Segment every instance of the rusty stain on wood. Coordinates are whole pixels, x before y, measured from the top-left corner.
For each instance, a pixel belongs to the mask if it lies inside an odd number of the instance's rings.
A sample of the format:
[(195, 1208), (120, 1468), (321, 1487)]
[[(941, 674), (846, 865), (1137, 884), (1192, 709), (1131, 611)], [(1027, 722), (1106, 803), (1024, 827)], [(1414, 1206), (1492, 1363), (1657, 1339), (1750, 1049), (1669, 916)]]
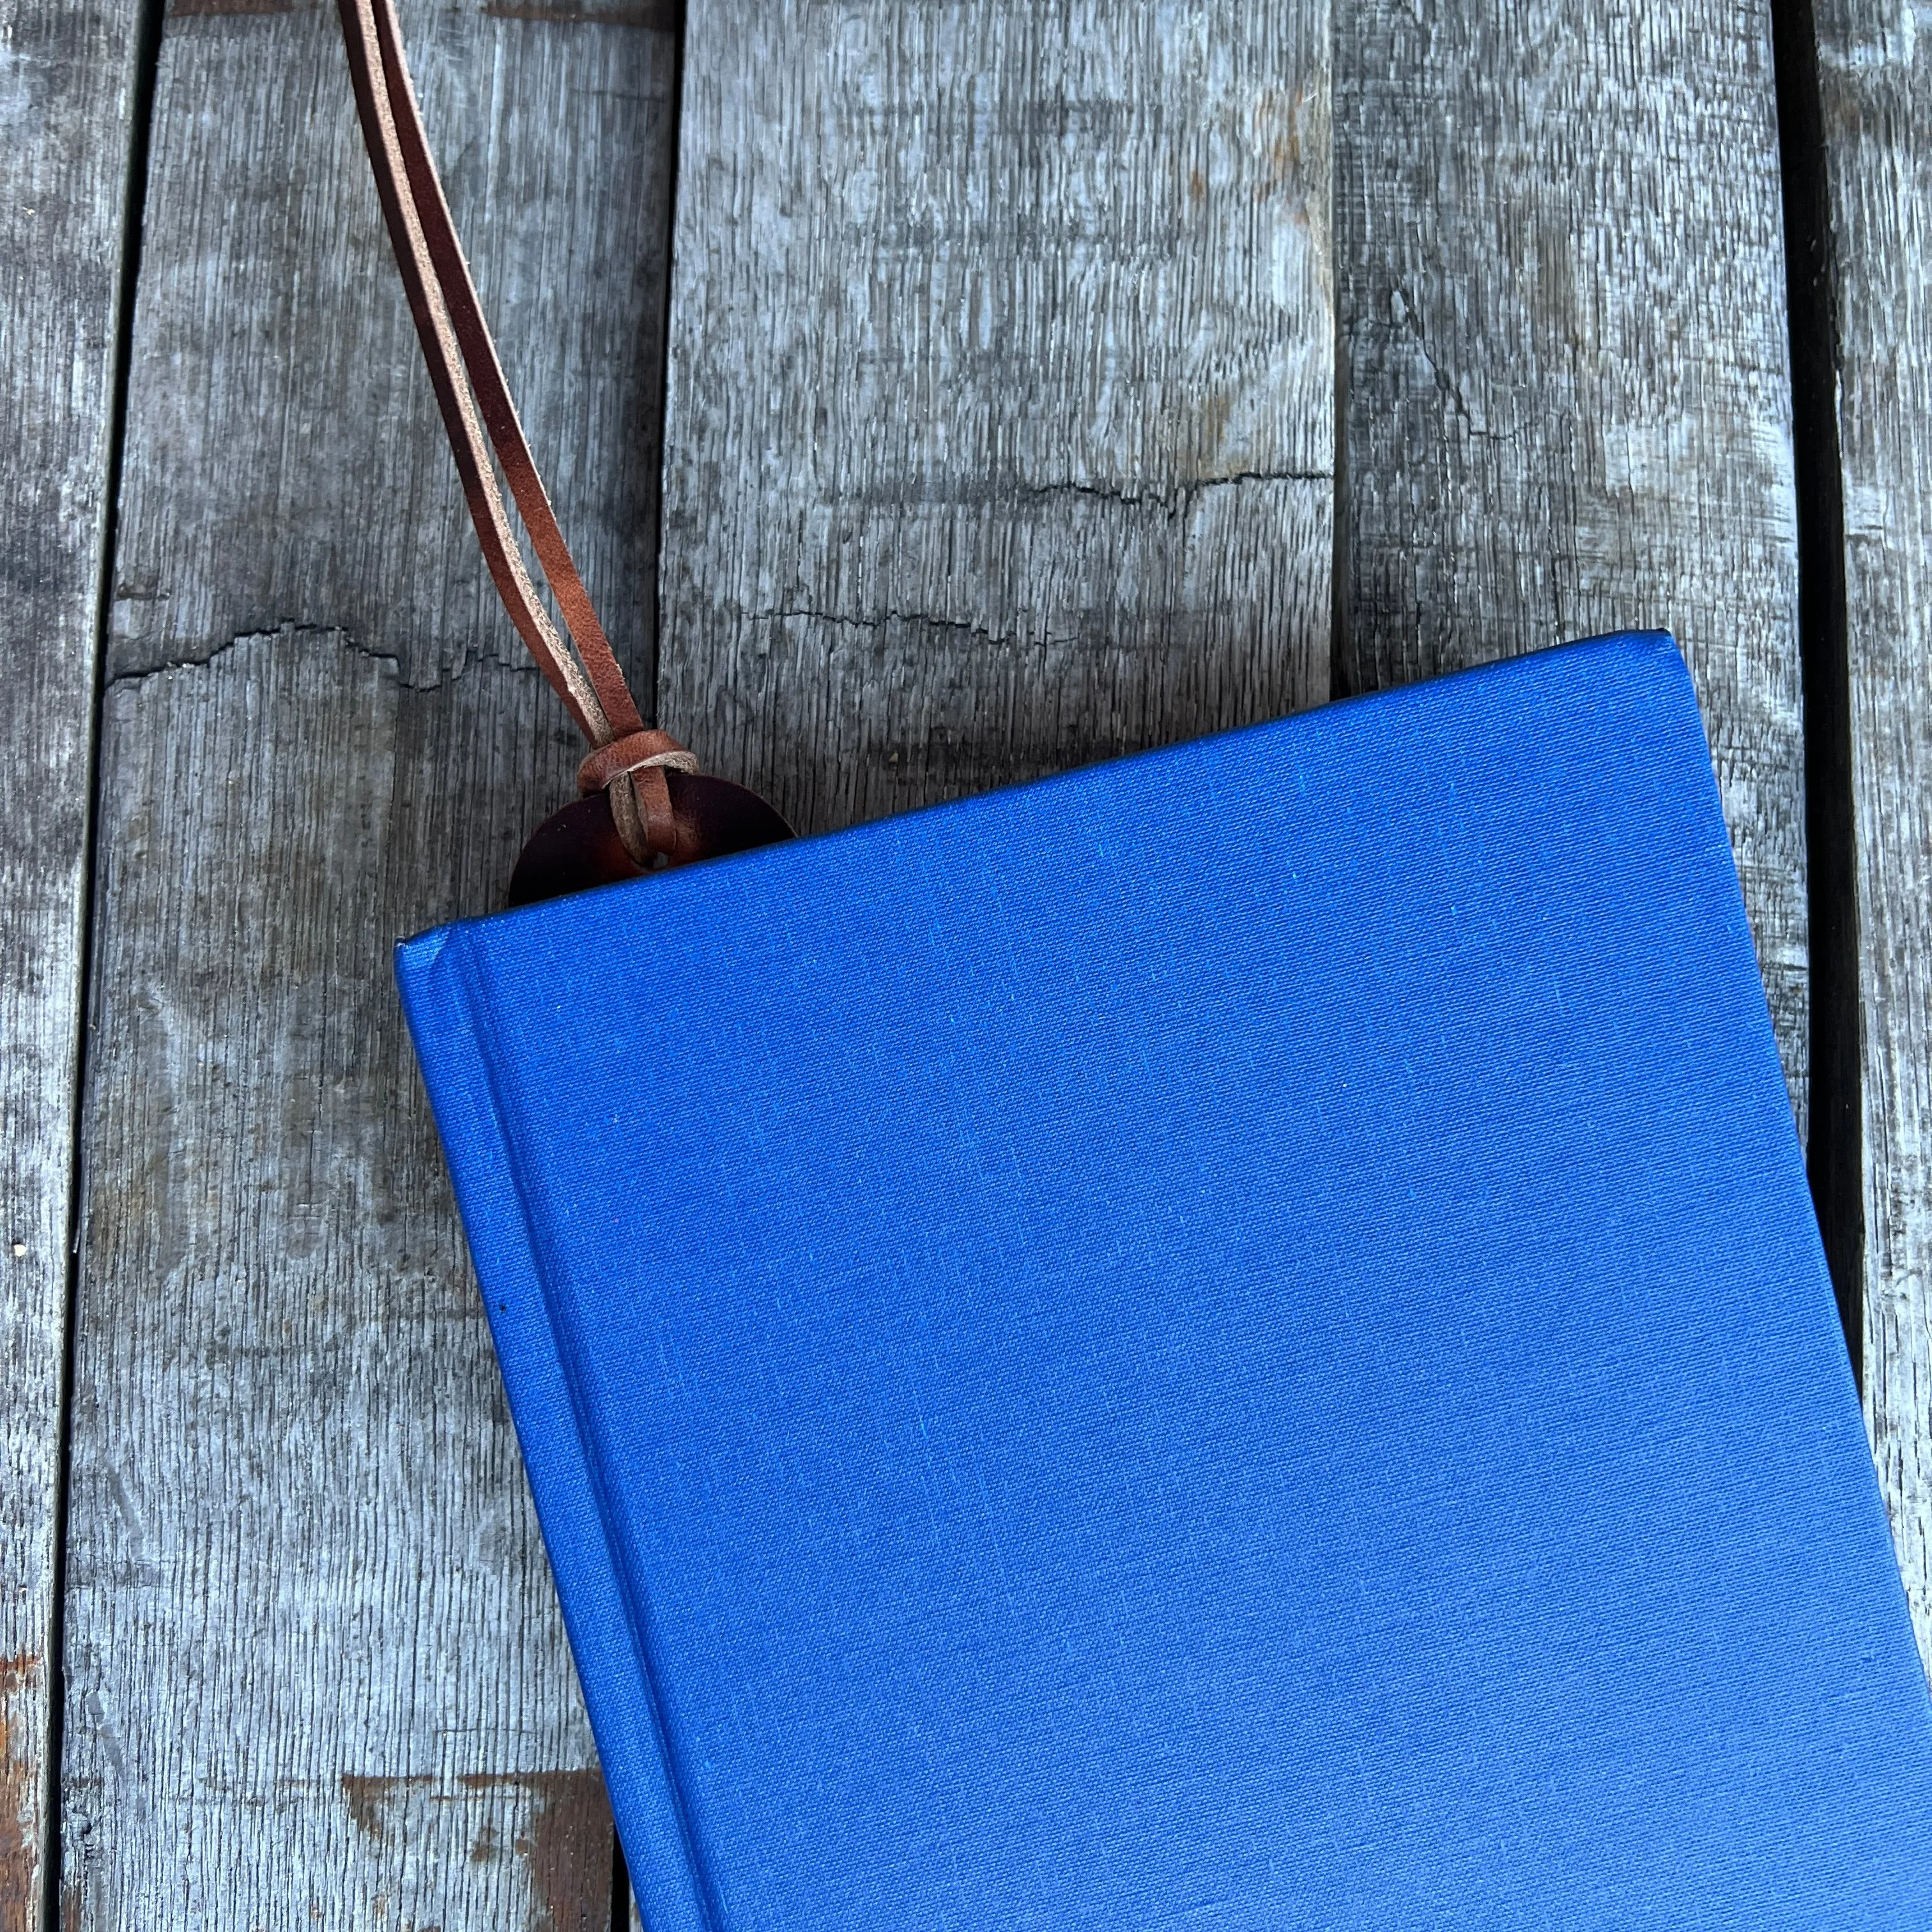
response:
[(514, 1850), (530, 1864), (532, 1896), (532, 1932), (574, 1932), (602, 1924), (609, 1917), (614, 1828), (606, 1789), (600, 1772), (588, 1769), (464, 1776), (460, 1784), (474, 1791), (511, 1787), (530, 1795), (535, 1804), (525, 1830), (518, 1837)]
[(41, 1768), (39, 1730), (43, 1660), (37, 1654), (23, 1652), (0, 1659), (0, 1932), (26, 1932), (33, 1924), (38, 1904)]
[(426, 1775), (411, 1778), (361, 1776), (344, 1772), (339, 1780), (352, 1818), (359, 1829), (378, 1844), (386, 1842), (388, 1835), (383, 1816), (386, 1803), (398, 1788), (414, 1785), (428, 1786), (434, 1781)]
[[(507, 1812), (495, 1806), (470, 1841), (469, 1863), (486, 1864), (512, 1855), (524, 1863), (529, 1878), (528, 1932), (602, 1932), (610, 1913), (614, 1831), (603, 1779), (595, 1768), (540, 1772), (462, 1774), (450, 1782), (428, 1775), (367, 1775), (343, 1772), (338, 1783), (357, 1830), (374, 1844), (388, 1845), (403, 1838), (404, 1816), (414, 1804), (465, 1806), (508, 1795), (513, 1801)], [(507, 1842), (499, 1826), (510, 1820)]]

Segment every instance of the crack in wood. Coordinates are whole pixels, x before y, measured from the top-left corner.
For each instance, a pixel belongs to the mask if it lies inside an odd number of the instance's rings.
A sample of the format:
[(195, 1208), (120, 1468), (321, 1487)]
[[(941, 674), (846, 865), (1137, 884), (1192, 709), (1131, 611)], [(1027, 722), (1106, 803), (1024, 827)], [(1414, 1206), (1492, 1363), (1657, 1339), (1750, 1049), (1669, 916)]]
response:
[(682, 25), (682, 0), (644, 0), (644, 4), (598, 5), (544, 4), (544, 0), (488, 0), (482, 10), (487, 17), (562, 24), (578, 24), (640, 28), (666, 34), (676, 34)]
[(442, 665), (434, 680), (411, 675), (401, 655), (364, 642), (345, 630), (325, 624), (290, 622), (274, 628), (239, 633), (202, 651), (183, 652), (153, 663), (134, 662), (119, 667), (106, 682), (106, 689), (142, 682), (165, 674), (213, 667), (236, 651), (279, 640), (292, 640), (332, 647), (394, 670), (402, 687), (415, 692), (443, 688), (474, 670), (487, 669), (520, 676), (541, 675), (526, 654), (504, 658), (488, 651), (470, 650), (458, 664)]

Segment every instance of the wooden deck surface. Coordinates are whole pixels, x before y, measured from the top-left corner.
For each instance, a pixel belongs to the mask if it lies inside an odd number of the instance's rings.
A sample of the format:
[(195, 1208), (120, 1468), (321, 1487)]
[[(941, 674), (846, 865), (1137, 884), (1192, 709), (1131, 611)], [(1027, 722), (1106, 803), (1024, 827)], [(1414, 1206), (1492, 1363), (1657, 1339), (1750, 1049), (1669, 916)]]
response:
[[(1932, 1655), (1932, 52), (1908, 2), (1361, 0), (418, 0), (404, 11), (428, 119), (538, 455), (633, 681), (701, 755), (817, 830), (1622, 625), (1674, 628), (1695, 673), (1909, 1592)], [(332, 8), (317, 0), (0, 0), (2, 496), (0, 1108), (6, 1183), (0, 1323), (0, 1927), (606, 1928), (625, 1911), (610, 1820), (488, 1343), (389, 976), (397, 936), (497, 904), (518, 844), (572, 787), (573, 734), (496, 607), (468, 530), (367, 178)]]

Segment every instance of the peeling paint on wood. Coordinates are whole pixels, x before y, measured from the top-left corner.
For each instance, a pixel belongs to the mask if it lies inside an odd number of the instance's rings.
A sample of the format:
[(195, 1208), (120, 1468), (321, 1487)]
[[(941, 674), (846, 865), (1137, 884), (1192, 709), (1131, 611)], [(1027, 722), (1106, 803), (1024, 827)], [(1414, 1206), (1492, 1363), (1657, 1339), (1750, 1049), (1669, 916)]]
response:
[(1879, 0), (1820, 0), (1817, 11), (1827, 176), (1838, 278), (1839, 430), (1844, 492), (1862, 1051), (1865, 1393), (1868, 1418), (1924, 1654), (1932, 1668), (1932, 321), (1924, 298), (1932, 245), (1932, 36), (1922, 10)]
[(820, 829), (1294, 709), (1327, 695), (1333, 434), (1327, 0), (1244, 8), (1228, 0), (693, 0), (688, 18), (670, 335), (659, 716), (717, 770), (762, 790), (800, 826)]

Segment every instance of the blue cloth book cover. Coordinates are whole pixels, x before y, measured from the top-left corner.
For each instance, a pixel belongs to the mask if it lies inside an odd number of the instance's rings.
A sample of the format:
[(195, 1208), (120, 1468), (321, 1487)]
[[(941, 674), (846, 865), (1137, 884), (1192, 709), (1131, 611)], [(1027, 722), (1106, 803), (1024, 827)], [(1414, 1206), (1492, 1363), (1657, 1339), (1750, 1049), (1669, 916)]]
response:
[(1291, 1928), (1922, 1928), (1932, 1924), (1932, 1714), (1840, 1336), (1696, 704), (1675, 646), (1652, 633), (1600, 640), (1010, 790), (429, 933), (400, 950), (404, 996), (463, 1212), (644, 1923), (653, 1932), (1278, 1932)]

